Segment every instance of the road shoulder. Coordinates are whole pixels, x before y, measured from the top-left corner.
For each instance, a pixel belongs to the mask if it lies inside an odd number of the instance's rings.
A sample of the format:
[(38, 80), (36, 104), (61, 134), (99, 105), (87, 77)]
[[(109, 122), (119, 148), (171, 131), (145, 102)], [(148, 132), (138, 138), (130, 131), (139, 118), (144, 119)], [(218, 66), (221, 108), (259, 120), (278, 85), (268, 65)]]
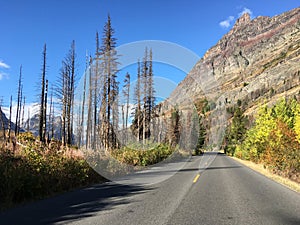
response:
[(261, 164), (257, 164), (253, 162), (245, 160), (244, 160), (234, 157), (228, 156), (231, 158), (239, 162), (257, 172), (283, 185), (296, 192), (300, 193), (300, 184), (299, 184), (296, 182), (290, 180), (290, 179), (282, 177), (271, 172), (267, 169)]

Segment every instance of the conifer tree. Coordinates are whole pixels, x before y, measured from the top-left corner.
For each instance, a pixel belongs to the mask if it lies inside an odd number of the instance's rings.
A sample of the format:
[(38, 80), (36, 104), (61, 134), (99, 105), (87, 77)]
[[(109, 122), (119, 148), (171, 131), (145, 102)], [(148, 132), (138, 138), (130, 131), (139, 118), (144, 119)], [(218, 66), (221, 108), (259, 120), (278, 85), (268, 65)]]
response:
[(177, 106), (176, 106), (172, 109), (171, 116), (169, 126), (169, 132), (168, 130), (169, 140), (169, 145), (173, 147), (174, 147), (179, 143), (180, 135), (180, 112)]
[(243, 114), (241, 107), (236, 107), (234, 111), (232, 122), (230, 126), (227, 131), (226, 138), (227, 145), (225, 149), (225, 153), (227, 153), (231, 155), (234, 155), (237, 145), (241, 144), (245, 137), (246, 129), (247, 119)]

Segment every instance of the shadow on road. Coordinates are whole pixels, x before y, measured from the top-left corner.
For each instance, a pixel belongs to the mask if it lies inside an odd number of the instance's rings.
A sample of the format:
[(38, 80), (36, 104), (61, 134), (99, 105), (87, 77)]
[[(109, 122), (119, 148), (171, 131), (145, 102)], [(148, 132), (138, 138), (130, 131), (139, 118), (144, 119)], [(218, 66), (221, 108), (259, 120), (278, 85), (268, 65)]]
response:
[(214, 167), (200, 168), (196, 168), (182, 169), (178, 171), (181, 172), (187, 172), (191, 171), (206, 170), (215, 170), (226, 169), (230, 169), (243, 168), (240, 166), (225, 166), (223, 167)]
[(51, 224), (71, 221), (86, 217), (91, 217), (99, 211), (109, 211), (120, 205), (129, 204), (131, 201), (130, 196), (143, 193), (151, 188), (147, 188), (140, 186), (131, 186), (112, 183), (104, 183), (106, 184), (97, 185), (87, 188), (70, 192), (51, 198), (32, 203), (3, 212), (0, 215), (0, 224)]

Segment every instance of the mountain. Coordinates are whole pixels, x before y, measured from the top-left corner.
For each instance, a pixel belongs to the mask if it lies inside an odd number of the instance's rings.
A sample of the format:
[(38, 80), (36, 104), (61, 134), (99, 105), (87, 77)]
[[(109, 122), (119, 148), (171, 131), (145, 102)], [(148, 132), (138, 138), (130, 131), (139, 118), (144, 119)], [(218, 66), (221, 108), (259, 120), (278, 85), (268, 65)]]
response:
[[(32, 135), (38, 136), (39, 134), (39, 116), (38, 114), (34, 114), (28, 121), (28, 119), (25, 121), (23, 126), (19, 129), (21, 133), (27, 131), (29, 124), (29, 131), (34, 134)], [(60, 140), (61, 138), (61, 118), (60, 116), (56, 116), (54, 117), (53, 126), (53, 135), (56, 139)], [(3, 130), (3, 123), (6, 130), (10, 129), (9, 128), (9, 120), (6, 115), (5, 110), (2, 110), (2, 108), (0, 108), (0, 131)], [(47, 123), (47, 129), (51, 130), (49, 131), (50, 135), (52, 135), (52, 128), (51, 128), (49, 123)], [(13, 133), (16, 125), (12, 122), (10, 122), (11, 124), (11, 129)], [(34, 111), (32, 112), (36, 112), (38, 111)]]
[[(5, 129), (8, 129), (9, 127), (9, 120), (6, 116), (4, 112), (3, 113), (2, 108), (0, 108), (0, 130), (4, 129), (3, 128), (3, 125)], [(11, 126), (13, 126), (12, 130), (13, 129), (15, 128), (15, 124), (11, 123)]]
[[(30, 118), (25, 120), (24, 124), (21, 123), (20, 132), (24, 132), (28, 130), (36, 136), (40, 135), (39, 134), (39, 105), (36, 103), (31, 103), (25, 106), (24, 115), (25, 113), (24, 118), (28, 118), (30, 112), (31, 117)], [(7, 107), (2, 107), (4, 108), (0, 108), (0, 130), (2, 130), (2, 123), (1, 118), (2, 118), (6, 130), (9, 126), (9, 108)], [(54, 117), (53, 126), (53, 136), (57, 139), (61, 139), (61, 118), (60, 116), (56, 116)], [(50, 133), (51, 137), (52, 135), (52, 129), (50, 125), (49, 121), (47, 121), (47, 129), (49, 129)], [(15, 127), (15, 123), (11, 122), (12, 131), (14, 131)], [(14, 112), (16, 111), (16, 107), (14, 104), (12, 107), (12, 111)], [(15, 121), (15, 114), (13, 113), (12, 117), (12, 121)]]
[[(12, 122), (10, 122), (8, 118), (7, 118), (5, 113), (3, 111), (1, 107), (0, 108), (0, 128), (1, 132), (3, 129), (3, 125), (6, 131), (7, 130), (9, 129), (9, 124), (10, 124), (12, 132), (14, 132), (16, 125)], [(20, 128), (20, 131), (23, 132), (23, 130), (24, 129)]]
[(270, 17), (260, 16), (252, 20), (249, 14), (243, 14), (236, 22), (233, 28), (225, 35), (221, 39), (217, 44), (207, 51), (201, 60), (197, 62), (186, 78), (182, 81), (171, 95), (171, 99), (179, 102), (183, 98), (191, 98), (195, 102), (205, 98), (215, 102), (217, 107), (235, 104), (240, 100), (246, 105), (247, 113), (252, 114), (255, 110), (259, 102), (264, 101), (273, 102), (285, 95), (290, 96), (299, 94), (300, 88), (300, 7), (271, 18)]
[[(300, 7), (272, 18), (268, 17), (260, 16), (252, 20), (249, 14), (243, 14), (236, 22), (234, 26), (217, 44), (207, 51), (201, 60), (197, 62), (185, 79), (181, 82), (171, 95), (171, 99), (175, 99), (192, 98), (195, 103), (204, 97), (216, 102), (217, 107), (226, 105), (235, 104), (240, 100), (248, 104), (247, 109), (255, 107), (260, 99), (268, 99), (270, 102), (281, 97), (283, 93), (288, 96), (299, 94), (300, 86)], [(186, 95), (181, 95), (183, 90)]]
[(231, 116), (228, 112), (233, 107), (240, 104), (250, 120), (262, 104), (266, 103), (272, 105), (281, 98), (293, 96), (299, 99), (300, 89), (300, 8), (297, 8), (273, 17), (260, 16), (251, 20), (250, 14), (244, 13), (236, 22), (232, 29), (219, 40), (217, 44), (208, 50), (205, 54), (195, 65), (183, 81), (177, 87), (170, 96), (169, 101), (174, 105), (179, 105), (183, 110), (191, 101), (197, 108), (199, 113), (203, 115), (203, 108), (207, 103), (210, 107), (210, 111), (205, 113), (205, 125), (208, 130), (208, 137), (215, 143), (221, 141), (221, 137), (225, 131), (224, 124), (227, 123)]
[[(27, 128), (29, 124), (29, 131), (34, 134), (32, 135), (38, 136), (39, 134), (39, 114), (35, 114), (28, 120), (24, 123), (24, 129), (28, 129)], [(54, 138), (60, 140), (61, 138), (61, 118), (60, 116), (56, 116), (54, 117), (53, 126), (53, 134)], [(52, 129), (50, 125), (49, 121), (47, 121), (47, 129), (49, 130), (49, 134), (52, 135)]]

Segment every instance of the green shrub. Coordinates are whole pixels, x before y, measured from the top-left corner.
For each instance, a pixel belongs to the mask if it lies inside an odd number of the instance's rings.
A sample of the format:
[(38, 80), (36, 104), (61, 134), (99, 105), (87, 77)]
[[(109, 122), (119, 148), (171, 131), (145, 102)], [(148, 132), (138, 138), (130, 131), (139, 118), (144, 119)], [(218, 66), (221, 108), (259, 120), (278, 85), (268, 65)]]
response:
[[(267, 166), (276, 173), (289, 178), (297, 182), (300, 182), (300, 146), (297, 137), (298, 127), (297, 120), (300, 114), (300, 104), (295, 99), (285, 100), (287, 99), (282, 99), (275, 104), (274, 106), (261, 108), (253, 126), (246, 133), (245, 138), (242, 143), (235, 146), (234, 151), (234, 155), (240, 158), (262, 163)], [(231, 148), (230, 143), (228, 141), (227, 150)]]

